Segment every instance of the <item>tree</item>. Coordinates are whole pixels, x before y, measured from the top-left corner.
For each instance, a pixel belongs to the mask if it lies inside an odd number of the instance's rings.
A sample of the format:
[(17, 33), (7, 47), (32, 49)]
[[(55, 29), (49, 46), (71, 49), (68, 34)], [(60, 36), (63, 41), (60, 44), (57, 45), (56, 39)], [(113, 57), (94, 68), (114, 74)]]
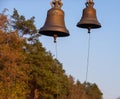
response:
[(98, 86), (94, 83), (95, 84), (92, 84), (88, 82), (89, 83), (84, 83), (86, 95), (87, 95), (88, 99), (102, 99), (102, 95), (103, 93), (99, 90)]
[(5, 16), (5, 11), (7, 10), (3, 9), (5, 10), (1, 13), (0, 14), (0, 29), (1, 31), (5, 31), (7, 29), (8, 23), (9, 23), (6, 15)]
[[(19, 96), (19, 99), (24, 99), (28, 91), (27, 89), (28, 89), (26, 84), (27, 80), (25, 77), (27, 77), (26, 69), (28, 68), (26, 64), (24, 64), (25, 57), (23, 51), (23, 44), (24, 40), (20, 38), (17, 32), (16, 31), (10, 32), (12, 31), (5, 32), (4, 29), (8, 29), (6, 27), (6, 22), (8, 21), (3, 21), (3, 23), (0, 32), (0, 90), (0, 99), (8, 99), (6, 98), (13, 99), (18, 99)], [(7, 20), (6, 16), (2, 14), (2, 18), (5, 18), (2, 20)], [(4, 26), (5, 23), (5, 28)]]
[(66, 95), (67, 91), (67, 76), (66, 76), (61, 64), (60, 64), (58, 60), (52, 58), (51, 53), (45, 51), (45, 49), (43, 48), (41, 43), (39, 42), (37, 42), (33, 44), (27, 44), (26, 46), (26, 50), (28, 54), (27, 54), (28, 56), (26, 57), (28, 57), (26, 61), (29, 65), (31, 69), (31, 71), (29, 75), (30, 79), (29, 82), (29, 86), (31, 90), (30, 97), (34, 97), (35, 96), (34, 93), (35, 90), (39, 90), (38, 91), (40, 95), (40, 97), (43, 97), (43, 99), (55, 99), (57, 96), (62, 97), (62, 95)]
[(17, 30), (18, 31), (20, 36), (22, 37), (26, 35), (29, 36), (28, 40), (31, 41), (33, 41), (35, 38), (35, 40), (41, 35), (37, 33), (37, 30), (35, 24), (34, 26), (35, 19), (34, 21), (35, 17), (34, 16), (29, 19), (26, 19), (23, 15), (19, 15), (18, 11), (15, 9), (14, 8), (13, 15), (11, 16), (12, 20), (11, 23), (13, 27), (13, 29)]

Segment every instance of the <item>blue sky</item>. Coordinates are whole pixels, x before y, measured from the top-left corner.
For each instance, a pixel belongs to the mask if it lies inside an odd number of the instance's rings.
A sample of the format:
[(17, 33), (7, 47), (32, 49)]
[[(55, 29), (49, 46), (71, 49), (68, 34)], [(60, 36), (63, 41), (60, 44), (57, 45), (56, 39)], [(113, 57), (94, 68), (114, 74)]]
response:
[[(104, 95), (103, 94), (104, 99), (116, 99), (119, 95), (120, 97), (120, 76), (119, 78), (120, 72), (120, 4), (120, 0), (110, 0), (112, 1), (104, 0), (94, 0), (95, 3), (94, 8), (96, 9), (97, 13), (97, 17), (103, 28), (91, 30), (91, 41), (90, 58), (90, 62), (88, 76), (88, 81), (92, 83), (96, 83), (99, 87), (103, 93)], [(60, 38), (57, 39), (58, 59), (63, 64), (63, 68), (65, 69), (67, 74), (69, 75), (71, 74), (77, 81), (77, 79), (83, 82), (85, 81), (86, 63), (87, 58), (88, 36), (87, 30), (76, 27), (77, 22), (79, 21), (82, 15), (82, 11), (85, 6), (85, 0), (62, 0), (63, 4), (62, 10), (63, 9), (65, 13), (65, 20), (66, 26), (70, 33), (70, 37)], [(33, 16), (35, 16), (35, 25), (36, 25), (38, 29), (43, 26), (46, 18), (47, 12), (50, 8), (51, 8), (50, 3), (51, 0), (0, 0), (0, 11), (1, 11), (5, 8), (9, 8), (9, 14), (12, 14), (14, 7), (18, 10), (19, 14), (23, 15), (27, 18), (29, 18)], [(55, 54), (55, 46), (53, 42), (53, 38), (45, 36), (40, 36), (40, 40), (47, 51), (51, 51), (54, 56)]]

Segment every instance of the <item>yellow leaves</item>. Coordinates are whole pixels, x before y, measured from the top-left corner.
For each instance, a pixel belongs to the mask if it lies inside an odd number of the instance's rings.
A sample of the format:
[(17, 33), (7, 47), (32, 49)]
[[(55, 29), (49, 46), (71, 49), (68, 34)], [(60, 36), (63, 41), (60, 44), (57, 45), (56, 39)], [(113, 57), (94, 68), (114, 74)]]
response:
[(1, 88), (0, 93), (0, 99), (25, 99), (26, 94), (29, 92), (28, 90), (24, 91), (24, 90), (26, 87), (24, 83), (19, 81), (15, 81), (13, 85), (13, 82), (10, 82), (6, 83), (0, 82), (0, 90)]
[(0, 97), (1, 95), (0, 99), (24, 99), (26, 92), (27, 94), (26, 87), (27, 85), (25, 84), (26, 78), (25, 80), (26, 76), (26, 72), (24, 71), (26, 66), (27, 65), (23, 63), (25, 62), (23, 62), (25, 57), (22, 51), (23, 51), (23, 45), (22, 47), (23, 41), (19, 36), (17, 32), (17, 31), (6, 33), (1, 30), (0, 33), (0, 65), (4, 68), (0, 70)]
[(7, 21), (7, 16), (3, 15), (5, 14), (0, 14), (0, 31), (2, 29), (6, 29), (7, 27), (8, 19)]

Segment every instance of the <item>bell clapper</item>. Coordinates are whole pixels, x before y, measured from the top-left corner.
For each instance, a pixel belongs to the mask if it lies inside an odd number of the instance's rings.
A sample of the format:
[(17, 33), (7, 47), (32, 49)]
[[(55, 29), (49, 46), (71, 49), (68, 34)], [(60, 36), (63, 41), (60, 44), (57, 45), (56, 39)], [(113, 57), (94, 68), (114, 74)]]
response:
[(53, 35), (54, 39), (54, 43), (56, 43), (57, 35), (58, 34), (55, 34)]
[(88, 33), (90, 33), (91, 28), (89, 26), (88, 29)]

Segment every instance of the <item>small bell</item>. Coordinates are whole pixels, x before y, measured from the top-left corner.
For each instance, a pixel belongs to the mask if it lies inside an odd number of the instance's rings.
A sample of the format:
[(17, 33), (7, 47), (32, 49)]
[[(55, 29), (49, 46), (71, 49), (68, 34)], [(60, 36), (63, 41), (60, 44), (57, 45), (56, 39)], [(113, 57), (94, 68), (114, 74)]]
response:
[(96, 15), (96, 10), (92, 7), (94, 6), (94, 2), (92, 1), (87, 1), (86, 4), (86, 8), (83, 9), (83, 14), (81, 19), (77, 24), (77, 26), (81, 28), (85, 28), (88, 29), (88, 33), (90, 33), (90, 29), (94, 29), (102, 27), (101, 26), (101, 25), (98, 21)]
[(51, 6), (53, 7), (49, 10), (48, 9), (47, 16), (44, 26), (41, 28), (40, 27), (39, 33), (47, 36), (51, 36), (54, 37), (54, 42), (56, 42), (56, 38), (58, 37), (62, 37), (69, 36), (69, 32), (66, 27), (65, 25), (64, 18), (64, 12), (65, 11), (61, 10), (61, 8), (63, 4), (62, 4), (61, 0), (55, 0), (51, 2)]

